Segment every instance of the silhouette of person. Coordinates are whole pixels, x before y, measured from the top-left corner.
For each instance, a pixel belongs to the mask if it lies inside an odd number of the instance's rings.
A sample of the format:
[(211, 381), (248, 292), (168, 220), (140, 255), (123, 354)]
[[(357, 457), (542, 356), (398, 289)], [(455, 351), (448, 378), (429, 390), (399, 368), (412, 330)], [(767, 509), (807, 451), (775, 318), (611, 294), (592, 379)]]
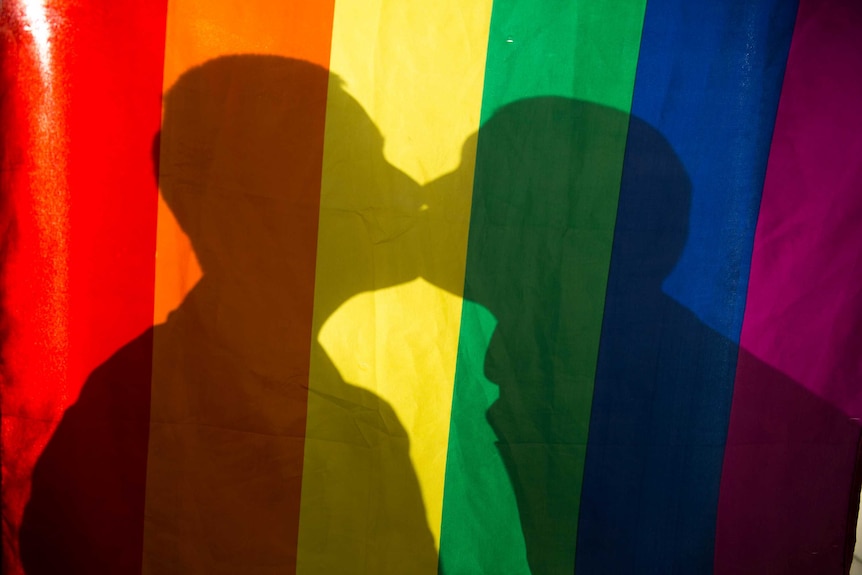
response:
[[(333, 547), (315, 550), (316, 570), (325, 572), (327, 552), (354, 559), (357, 573), (409, 573), (436, 569), (437, 560), (403, 427), (386, 401), (344, 381), (316, 341), (319, 327), (345, 300), (362, 292), (421, 278), (487, 308), (497, 320), (480, 375), (499, 386), (499, 398), (487, 413), (516, 501), (532, 573), (710, 572), (713, 567), (718, 479), (730, 460), (743, 484), (731, 486), (747, 507), (729, 520), (744, 535), (802, 517), (812, 528), (769, 548), (805, 551), (736, 565), (736, 572), (826, 573), (844, 560), (847, 511), (851, 506), (858, 424), (713, 331), (660, 289), (686, 242), (691, 183), (665, 138), (639, 119), (601, 106), (563, 98), (532, 98), (504, 107), (479, 129), (475, 183), (469, 156), (458, 170), (423, 188), (385, 162), (381, 136), (365, 113), (324, 69), (277, 57), (239, 56), (214, 60), (185, 74), (166, 97), (160, 174), (164, 197), (191, 240), (205, 276), (166, 322), (131, 342), (93, 373), (37, 463), (21, 533), (22, 556), (27, 573), (123, 573), (148, 572), (281, 573), (295, 570), (305, 443), (309, 355), (321, 366), (318, 400), (333, 405), (331, 426), (311, 439), (354, 447), (363, 472), (390, 478), (385, 486), (313, 460), (315, 483), (355, 481), (380, 513), (396, 512), (403, 522), (371, 548), (349, 544), (352, 526), (332, 525)], [(343, 254), (344, 276), (317, 299), (314, 288), (318, 192), (320, 208), (362, 219), (361, 232), (322, 236), (330, 253)], [(459, 259), (436, 248), (432, 228), (440, 221), (471, 214), (465, 281), (457, 286)], [(320, 187), (320, 154), (323, 144), (322, 101), (352, 133), (326, 150), (348, 166)], [(782, 490), (753, 479), (793, 468)], [(621, 138), (628, 143), (621, 187), (618, 163), (609, 160)], [(746, 409), (737, 412), (725, 447), (732, 392), (743, 398)], [(603, 315), (600, 341), (590, 341), (589, 318)], [(594, 255), (611, 251), (608, 226), (615, 223), (610, 271)], [(733, 390), (736, 356), (750, 383)], [(394, 242), (412, 249), (367, 253), (362, 249)], [(480, 546), (495, 525), (471, 533)], [(449, 468), (472, 465), (449, 452)], [(370, 203), (353, 191), (380, 190)], [(824, 444), (832, 446), (829, 457), (816, 459)], [(619, 188), (619, 206), (607, 198)]]
[[(860, 426), (792, 380), (744, 352), (662, 291), (662, 284), (680, 257), (688, 235), (691, 184), (683, 166), (666, 139), (641, 119), (600, 105), (550, 96), (519, 101), (499, 109), (479, 130), (464, 297), (488, 309), (497, 321), (485, 354), (483, 373), (466, 374), (456, 386), (485, 378), (499, 386), (499, 397), (486, 412), (517, 501), (530, 571), (535, 574), (580, 573), (709, 573), (714, 569), (717, 522), (724, 521), (718, 544), (739, 548), (738, 532), (757, 538), (763, 550), (741, 559), (723, 552), (715, 565), (729, 573), (831, 573), (846, 560), (845, 534), (853, 531), (858, 485), (851, 486)], [(717, 517), (722, 464), (729, 461), (722, 495), (731, 498), (723, 518)], [(738, 406), (729, 437), (728, 424), (735, 380)], [(449, 461), (449, 469), (470, 466), (470, 461)], [(761, 458), (749, 458), (754, 442)], [(447, 559), (445, 527), (441, 558)], [(624, 143), (624, 163), (616, 161)], [(802, 525), (794, 533), (786, 525)]]
[[(204, 277), (166, 321), (121, 349), (88, 379), (76, 404), (68, 410), (37, 465), (21, 535), (22, 556), (28, 573), (129, 573), (144, 570), (185, 573), (282, 573), (295, 571), (304, 456), (309, 481), (351, 486), (346, 492), (370, 508), (362, 538), (329, 524), (327, 547), (312, 550), (306, 560), (324, 570), (330, 553), (362, 573), (406, 573), (436, 569), (437, 554), (410, 459), (408, 436), (391, 407), (380, 397), (344, 381), (317, 342), (317, 329), (338, 306), (353, 295), (415, 279), (421, 274), (422, 259), (378, 258), (369, 269), (358, 268), (374, 241), (386, 237), (415, 242), (422, 198), (419, 186), (383, 159), (383, 138), (358, 103), (341, 88), (339, 79), (316, 65), (278, 57), (235, 56), (216, 59), (185, 73), (165, 96), (159, 171), (163, 196), (191, 241)], [(376, 217), (367, 229), (346, 226), (339, 237), (328, 237), (329, 249), (345, 260), (342, 281), (314, 299), (315, 260), (318, 246), (318, 201), (322, 209)], [(321, 163), (326, 109), (346, 127), (343, 138), (331, 138), (327, 145), (342, 170), (321, 189)], [(306, 439), (340, 444), (361, 466), (349, 469), (303, 452)], [(316, 360), (315, 402), (328, 404), (325, 425), (307, 429), (310, 355)], [(398, 518), (395, 528), (373, 523), (382, 516)], [(331, 513), (322, 502), (302, 513)]]

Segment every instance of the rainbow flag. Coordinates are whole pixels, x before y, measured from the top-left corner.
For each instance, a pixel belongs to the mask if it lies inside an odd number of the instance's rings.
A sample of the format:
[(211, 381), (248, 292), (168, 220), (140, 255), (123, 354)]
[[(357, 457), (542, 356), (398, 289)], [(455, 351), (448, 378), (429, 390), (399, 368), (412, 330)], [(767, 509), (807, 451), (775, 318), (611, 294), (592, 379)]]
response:
[(3, 570), (8, 573), (591, 574), (829, 574), (849, 571), (862, 477), (862, 107), (862, 4), (854, 0), (605, 1), (167, 0), (144, 2), (9, 0), (0, 5), (0, 218)]

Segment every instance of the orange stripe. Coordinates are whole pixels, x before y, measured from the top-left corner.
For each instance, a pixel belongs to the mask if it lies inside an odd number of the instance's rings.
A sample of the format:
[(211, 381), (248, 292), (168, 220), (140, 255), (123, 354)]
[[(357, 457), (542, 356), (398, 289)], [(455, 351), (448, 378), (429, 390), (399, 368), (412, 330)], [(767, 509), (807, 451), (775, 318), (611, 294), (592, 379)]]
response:
[[(165, 71), (166, 94), (161, 141), (159, 239), (156, 287), (156, 314), (180, 306), (155, 330), (150, 448), (148, 459), (144, 570), (217, 573), (279, 573), (294, 572), (303, 458), (321, 166), (328, 72), (321, 65), (328, 65), (333, 3), (263, 2), (237, 4), (229, 1), (175, 0), (169, 6)], [(202, 272), (202, 278), (189, 294), (189, 288)]]
[[(227, 0), (171, 0), (168, 7), (167, 31), (164, 76), (164, 90), (168, 91), (183, 73), (212, 59), (233, 54), (270, 54), (303, 60), (328, 68), (334, 0), (306, 3), (295, 0), (284, 1), (266, 0), (238, 3)], [(158, 214), (157, 271), (155, 309), (155, 323), (162, 323), (201, 277), (200, 268), (187, 238), (177, 223), (167, 205), (160, 197)]]

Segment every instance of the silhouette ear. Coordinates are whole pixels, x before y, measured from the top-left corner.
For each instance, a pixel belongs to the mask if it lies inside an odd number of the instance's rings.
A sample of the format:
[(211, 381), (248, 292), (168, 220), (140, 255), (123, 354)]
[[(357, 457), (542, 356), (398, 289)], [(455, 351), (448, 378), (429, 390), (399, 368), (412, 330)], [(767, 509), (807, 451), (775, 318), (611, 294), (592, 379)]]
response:
[(153, 172), (157, 185), (159, 180), (160, 147), (160, 143), (161, 131), (158, 131), (155, 135), (151, 147), (151, 156), (153, 168)]

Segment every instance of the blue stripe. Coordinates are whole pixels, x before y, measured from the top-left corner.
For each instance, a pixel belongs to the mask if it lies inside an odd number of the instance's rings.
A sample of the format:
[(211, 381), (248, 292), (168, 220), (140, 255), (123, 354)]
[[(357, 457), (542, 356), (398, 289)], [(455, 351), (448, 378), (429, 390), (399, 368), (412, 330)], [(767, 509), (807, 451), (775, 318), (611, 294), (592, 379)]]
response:
[[(590, 426), (578, 538), (576, 573), (712, 573), (718, 494), (755, 225), (784, 70), (796, 12), (796, 2), (781, 1), (686, 2), (682, 0), (651, 0), (647, 7), (623, 173)], [(671, 148), (656, 144), (652, 127), (663, 135)]]

